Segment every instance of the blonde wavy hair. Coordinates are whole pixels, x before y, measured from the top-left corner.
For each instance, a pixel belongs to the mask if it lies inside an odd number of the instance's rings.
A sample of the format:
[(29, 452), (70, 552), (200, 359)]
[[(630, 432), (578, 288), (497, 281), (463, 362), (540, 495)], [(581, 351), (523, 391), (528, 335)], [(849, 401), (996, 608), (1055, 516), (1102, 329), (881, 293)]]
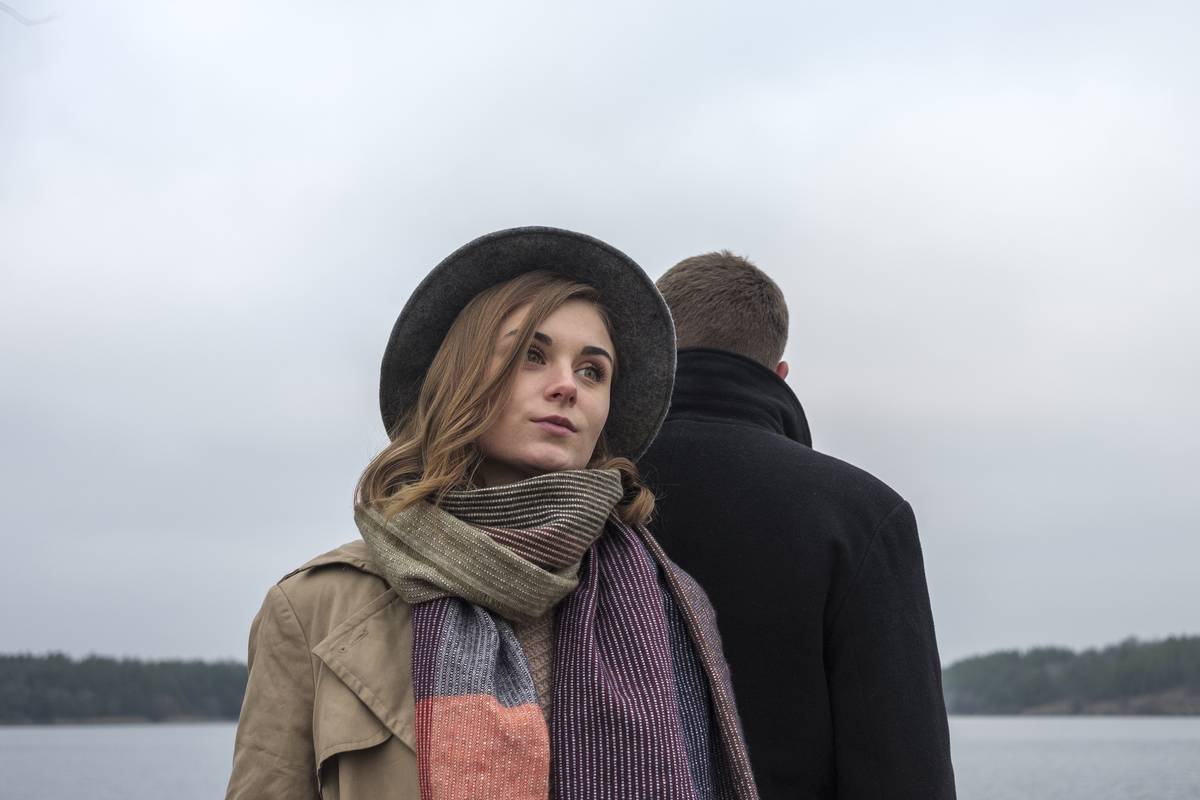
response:
[[(391, 441), (366, 467), (355, 488), (355, 505), (376, 508), (389, 517), (423, 500), (437, 505), (449, 490), (468, 487), (484, 458), (476, 442), (497, 421), (508, 398), (513, 379), (539, 325), (560, 306), (573, 299), (593, 303), (612, 337), (611, 322), (594, 287), (545, 271), (532, 271), (487, 289), (475, 296), (457, 316), (429, 367), (416, 403), (389, 432)], [(614, 512), (628, 525), (644, 524), (654, 511), (655, 497), (642, 482), (635, 464), (627, 458), (611, 456), (602, 432), (587, 468), (618, 469), (625, 492)], [(490, 370), (502, 320), (524, 305), (530, 308), (514, 340), (516, 344), (499, 370)], [(619, 380), (619, 363), (613, 363), (613, 380)]]

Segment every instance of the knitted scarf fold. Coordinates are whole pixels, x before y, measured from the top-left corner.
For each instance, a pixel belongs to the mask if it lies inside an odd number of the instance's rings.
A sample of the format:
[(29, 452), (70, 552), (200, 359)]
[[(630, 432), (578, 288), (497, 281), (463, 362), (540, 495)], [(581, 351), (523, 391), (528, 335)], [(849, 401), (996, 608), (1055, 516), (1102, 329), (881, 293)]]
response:
[[(756, 797), (712, 619), (697, 615), (694, 584), (674, 567), (644, 530), (623, 525), (611, 512), (623, 494), (619, 473), (613, 469), (553, 472), (503, 487), (451, 492), (438, 507), (423, 503), (389, 519), (362, 509), (355, 516), (375, 562), (397, 594), (413, 605), (413, 678), (416, 713), (418, 769), (422, 800), (606, 800), (613, 797), (664, 800), (721, 800)], [(526, 657), (511, 623), (537, 619), (558, 604), (551, 724), (544, 721)]]

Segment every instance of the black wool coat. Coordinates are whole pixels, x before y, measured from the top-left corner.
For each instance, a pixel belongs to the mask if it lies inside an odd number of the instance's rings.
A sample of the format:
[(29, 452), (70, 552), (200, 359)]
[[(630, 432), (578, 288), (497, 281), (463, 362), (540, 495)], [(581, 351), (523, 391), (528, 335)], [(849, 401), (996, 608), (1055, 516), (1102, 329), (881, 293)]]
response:
[(699, 348), (680, 350), (673, 404), (663, 429), (638, 466), (659, 500), (652, 530), (671, 558), (703, 585), (715, 607), (758, 787), (763, 800), (834, 798), (841, 800), (942, 800), (955, 796), (939, 660), (916, 523), (911, 506), (889, 487), (863, 470), (813, 450), (804, 411), (789, 386), (769, 369), (733, 353)]

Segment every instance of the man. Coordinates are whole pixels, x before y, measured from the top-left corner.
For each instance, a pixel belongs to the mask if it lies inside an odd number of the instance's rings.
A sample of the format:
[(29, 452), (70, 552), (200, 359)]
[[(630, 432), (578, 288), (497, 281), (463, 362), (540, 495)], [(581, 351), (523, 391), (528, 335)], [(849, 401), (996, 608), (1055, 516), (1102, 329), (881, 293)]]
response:
[(749, 262), (726, 251), (685, 259), (657, 281), (674, 317), (680, 351), (672, 407), (658, 438), (641, 461), (642, 472), (660, 498), (654, 531), (669, 555), (706, 589), (717, 612), (759, 791), (764, 800), (803, 798), (944, 800), (955, 796), (938, 656), (916, 524), (911, 508), (896, 492), (866, 472), (814, 450), (802, 406), (784, 381), (789, 367), (782, 359), (788, 328), (787, 306), (777, 285)]

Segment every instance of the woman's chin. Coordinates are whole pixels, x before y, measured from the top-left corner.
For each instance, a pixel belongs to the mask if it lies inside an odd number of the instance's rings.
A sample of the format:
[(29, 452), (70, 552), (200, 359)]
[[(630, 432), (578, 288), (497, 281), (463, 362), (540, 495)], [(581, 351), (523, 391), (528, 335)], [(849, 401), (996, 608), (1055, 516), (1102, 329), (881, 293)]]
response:
[(525, 461), (526, 466), (535, 474), (542, 474), (558, 471), (580, 469), (586, 467), (586, 459), (581, 459), (576, 455), (556, 449), (548, 450), (541, 450), (529, 454)]
[(491, 486), (507, 484), (544, 474), (566, 470), (582, 469), (586, 467), (586, 460), (567, 452), (557, 449), (538, 448), (536, 451), (523, 453), (519, 457), (501, 458), (487, 458), (477, 476), (483, 484)]

